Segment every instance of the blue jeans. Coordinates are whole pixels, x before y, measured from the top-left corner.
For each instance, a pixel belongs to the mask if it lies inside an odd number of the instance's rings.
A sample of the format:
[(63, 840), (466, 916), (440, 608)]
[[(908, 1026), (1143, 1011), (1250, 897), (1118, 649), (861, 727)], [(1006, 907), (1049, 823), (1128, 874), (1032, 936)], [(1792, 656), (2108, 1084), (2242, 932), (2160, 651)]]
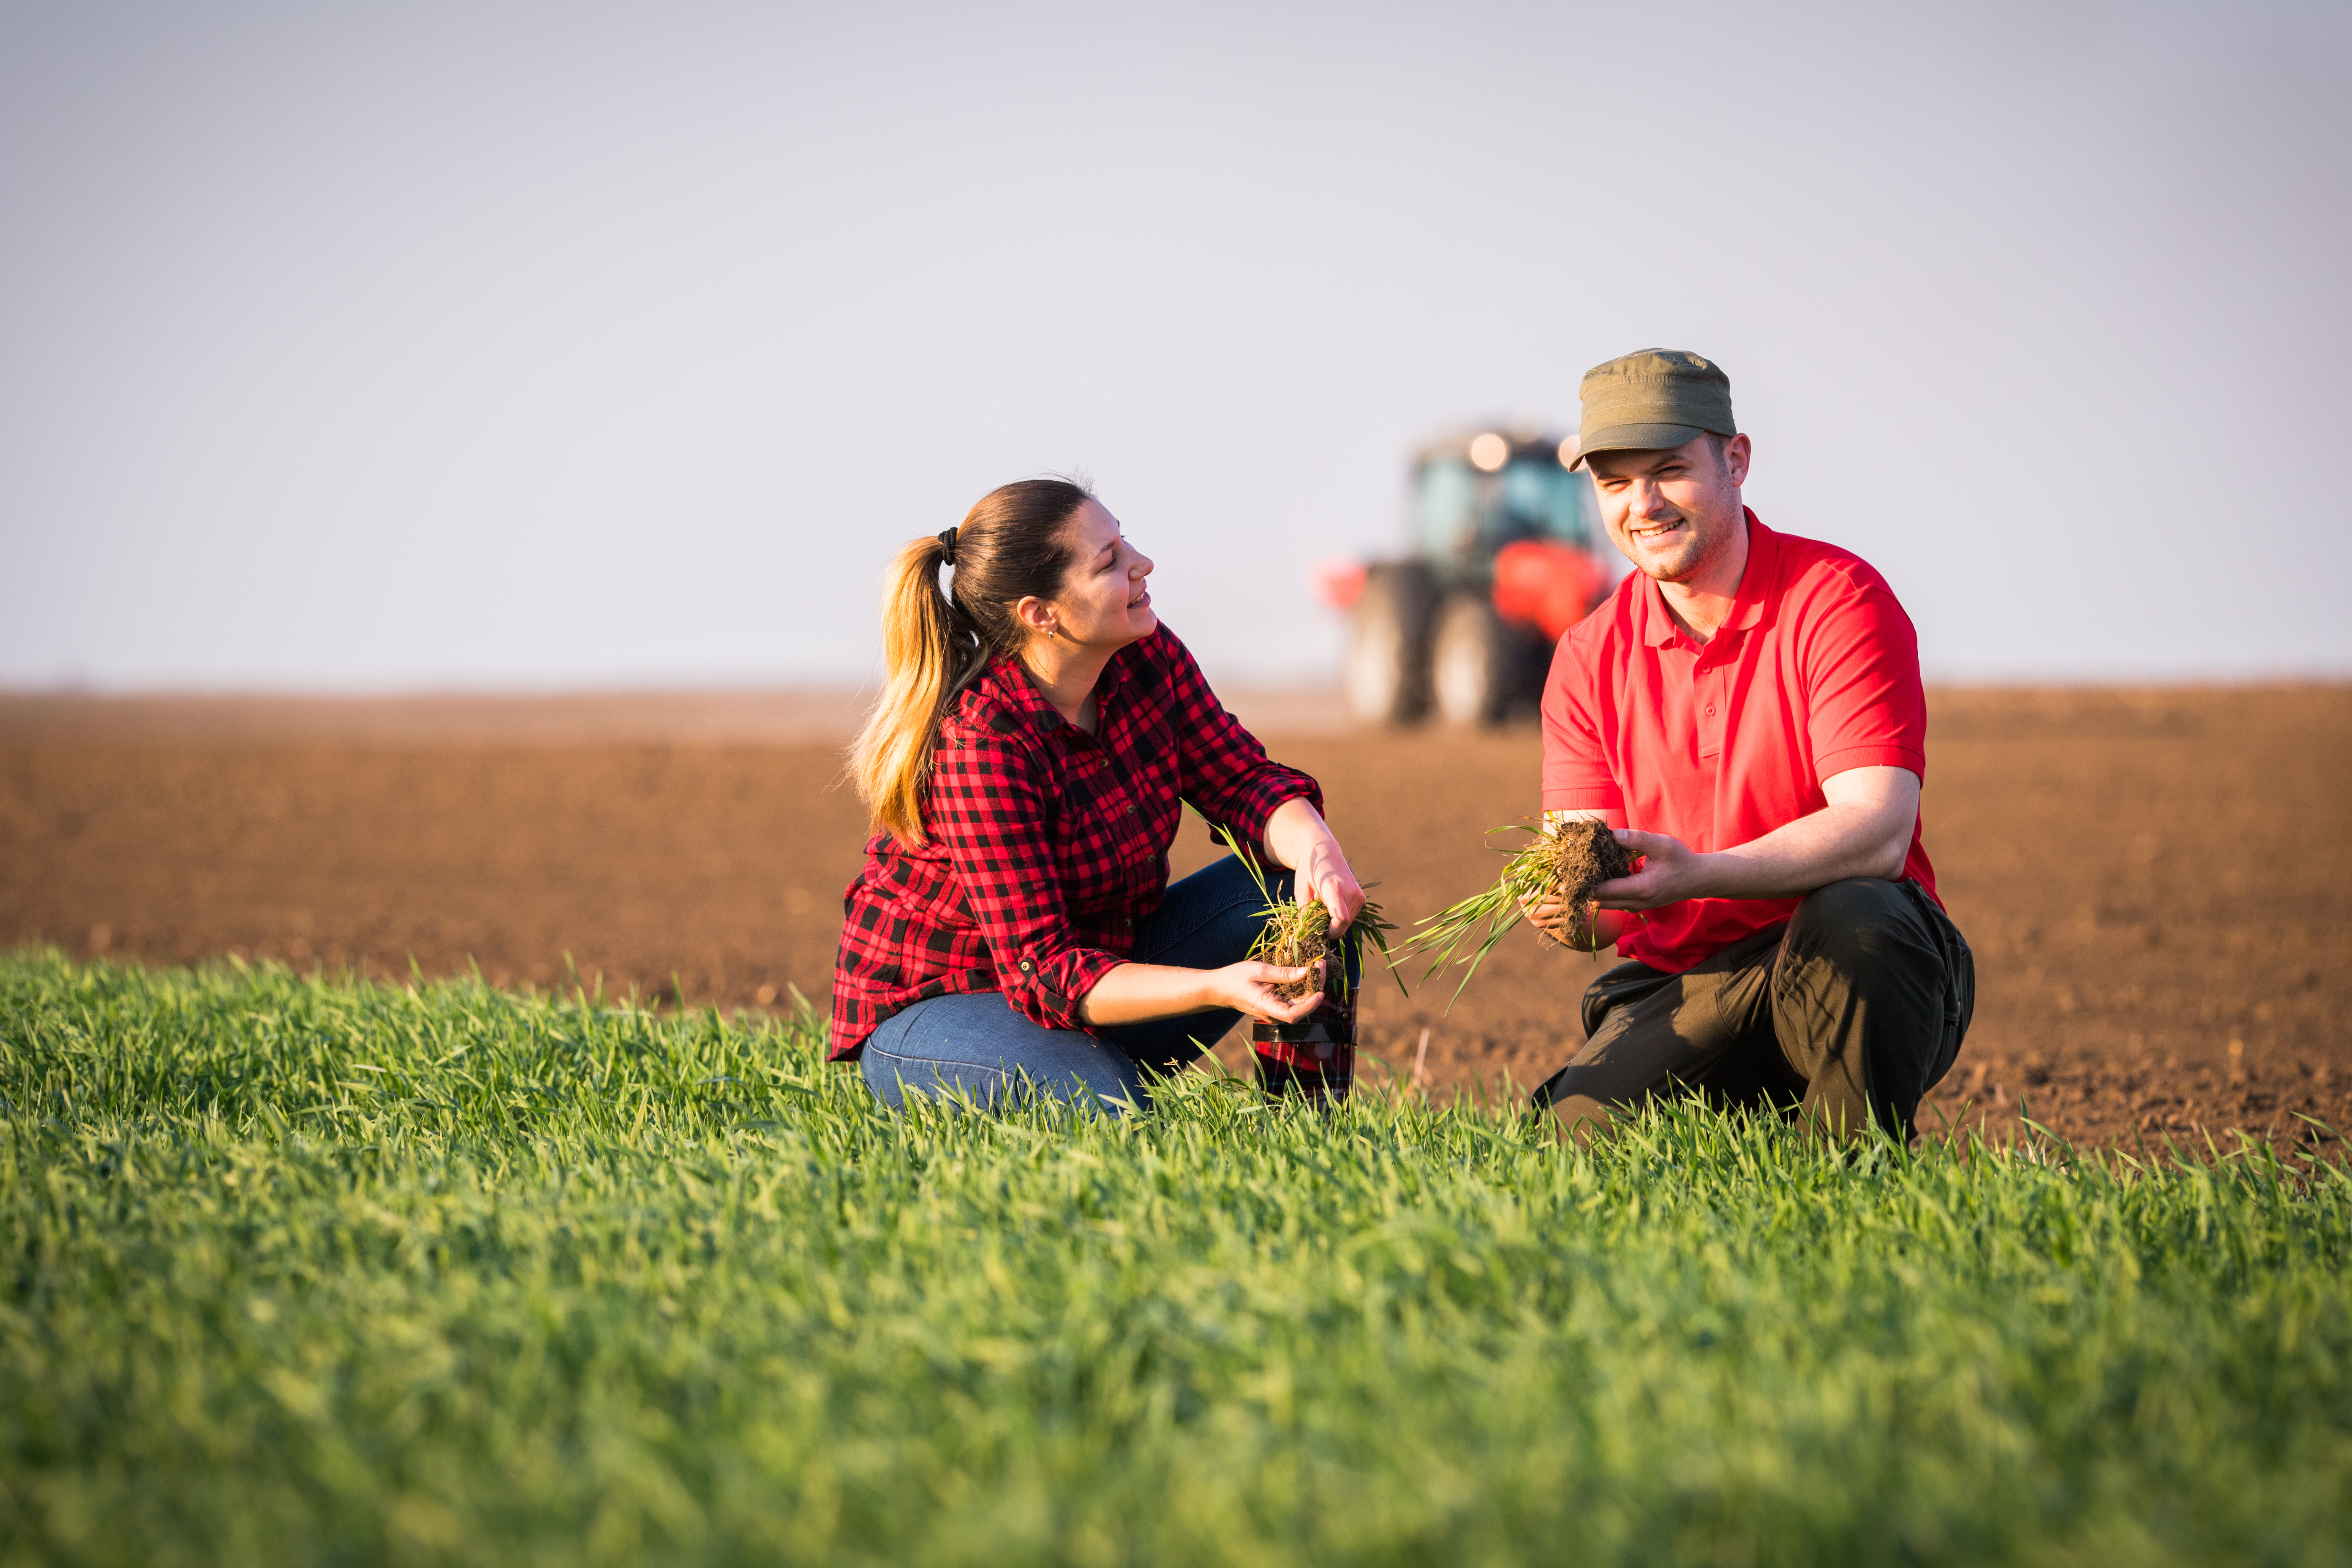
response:
[[(906, 1093), (959, 1092), (990, 1110), (1029, 1093), (1118, 1110), (1150, 1108), (1149, 1079), (1192, 1062), (1234, 1026), (1243, 1015), (1223, 1008), (1105, 1029), (1098, 1034), (1045, 1028), (1014, 1011), (1001, 992), (950, 994), (919, 1002), (887, 1019), (864, 1043), (859, 1060), (865, 1080), (885, 1102), (897, 1109)], [(1239, 858), (1230, 856), (1170, 887), (1158, 910), (1137, 922), (1133, 961), (1204, 970), (1243, 961), (1263, 927), (1264, 899)], [(1277, 900), (1290, 897), (1291, 873), (1268, 870), (1268, 889)]]

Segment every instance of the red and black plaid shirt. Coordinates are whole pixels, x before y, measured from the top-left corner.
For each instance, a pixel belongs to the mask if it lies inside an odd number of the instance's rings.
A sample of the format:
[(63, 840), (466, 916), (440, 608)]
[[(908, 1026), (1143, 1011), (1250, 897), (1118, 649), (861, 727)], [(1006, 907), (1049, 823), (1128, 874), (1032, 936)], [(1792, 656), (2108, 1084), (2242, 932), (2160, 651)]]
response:
[(1278, 765), (1215, 698), (1189, 652), (1165, 626), (1113, 656), (1097, 689), (1100, 713), (1096, 736), (1065, 721), (1013, 659), (997, 660), (960, 696), (943, 722), (923, 812), (929, 844), (911, 848), (881, 833), (868, 842), (865, 865), (849, 887), (834, 987), (831, 1058), (850, 1060), (882, 1021), (916, 1002), (942, 994), (1002, 991), (1015, 1011), (1048, 1028), (1081, 1029), (1080, 999), (1132, 950), (1136, 921), (1157, 909), (1169, 880), (1168, 857), (1184, 802), (1249, 843), (1262, 841), (1268, 818), (1284, 801), (1303, 796), (1321, 807), (1319, 786), (1309, 775)]

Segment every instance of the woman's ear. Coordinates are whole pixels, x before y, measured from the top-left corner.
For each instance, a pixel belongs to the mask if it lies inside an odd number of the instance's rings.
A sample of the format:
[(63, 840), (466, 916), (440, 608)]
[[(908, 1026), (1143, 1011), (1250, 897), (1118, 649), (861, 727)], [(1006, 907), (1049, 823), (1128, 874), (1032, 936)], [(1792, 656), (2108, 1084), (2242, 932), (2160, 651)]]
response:
[(1049, 637), (1055, 634), (1056, 613), (1051, 604), (1034, 595), (1027, 595), (1018, 601), (1013, 607), (1014, 618), (1024, 628), (1035, 637)]

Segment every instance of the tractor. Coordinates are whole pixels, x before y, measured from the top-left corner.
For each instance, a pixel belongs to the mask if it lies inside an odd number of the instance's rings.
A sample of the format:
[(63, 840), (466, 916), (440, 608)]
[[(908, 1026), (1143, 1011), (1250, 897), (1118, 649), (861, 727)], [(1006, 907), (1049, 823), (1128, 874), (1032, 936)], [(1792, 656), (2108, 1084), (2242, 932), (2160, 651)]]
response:
[(1493, 724), (1538, 695), (1552, 649), (1563, 633), (1591, 612), (1614, 585), (1605, 557), (1590, 477), (1564, 466), (1575, 447), (1555, 436), (1490, 430), (1425, 444), (1415, 456), (1410, 481), (1411, 552), (1401, 559), (1333, 563), (1318, 574), (1325, 602), (1349, 614), (1351, 622), (1344, 674), (1347, 705), (1360, 721), (1412, 724), (1430, 712), (1454, 725)]

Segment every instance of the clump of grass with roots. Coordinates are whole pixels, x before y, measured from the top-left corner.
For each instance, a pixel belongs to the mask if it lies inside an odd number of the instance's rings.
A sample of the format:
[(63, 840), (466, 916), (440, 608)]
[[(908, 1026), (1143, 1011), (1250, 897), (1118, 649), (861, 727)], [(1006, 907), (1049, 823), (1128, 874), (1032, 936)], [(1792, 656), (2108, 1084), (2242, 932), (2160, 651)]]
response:
[(1349, 994), (1349, 956), (1360, 956), (1362, 941), (1370, 940), (1397, 981), (1401, 994), (1408, 994), (1387, 935), (1399, 928), (1386, 919), (1379, 902), (1367, 899), (1348, 931), (1336, 940), (1331, 933), (1331, 911), (1318, 900), (1286, 900), (1276, 896), (1254, 853), (1228, 829), (1219, 825), (1212, 832), (1229, 846), (1251, 876), (1265, 902), (1260, 913), (1265, 924), (1246, 955), (1251, 960), (1286, 967), (1307, 967), (1322, 962), (1326, 969), (1323, 983), (1311, 976), (1271, 987), (1284, 1000), (1297, 1000), (1329, 984), (1337, 985), (1331, 999), (1345, 1000)]
[[(1589, 819), (1552, 819), (1531, 828), (1513, 826), (1492, 829), (1488, 833), (1529, 832), (1533, 841), (1512, 852), (1495, 884), (1418, 922), (1415, 933), (1397, 948), (1397, 959), (1434, 954), (1423, 980), (1432, 979), (1451, 962), (1465, 966), (1453, 1000), (1457, 999), (1484, 961), (1507, 932), (1525, 920), (1525, 906), (1552, 898), (1574, 910), (1578, 918), (1568, 940), (1545, 931), (1546, 938), (1599, 957), (1593, 936), (1599, 909), (1592, 892), (1601, 883), (1633, 874), (1633, 858), (1603, 822)], [(1456, 956), (1483, 926), (1484, 934), (1469, 955)]]

